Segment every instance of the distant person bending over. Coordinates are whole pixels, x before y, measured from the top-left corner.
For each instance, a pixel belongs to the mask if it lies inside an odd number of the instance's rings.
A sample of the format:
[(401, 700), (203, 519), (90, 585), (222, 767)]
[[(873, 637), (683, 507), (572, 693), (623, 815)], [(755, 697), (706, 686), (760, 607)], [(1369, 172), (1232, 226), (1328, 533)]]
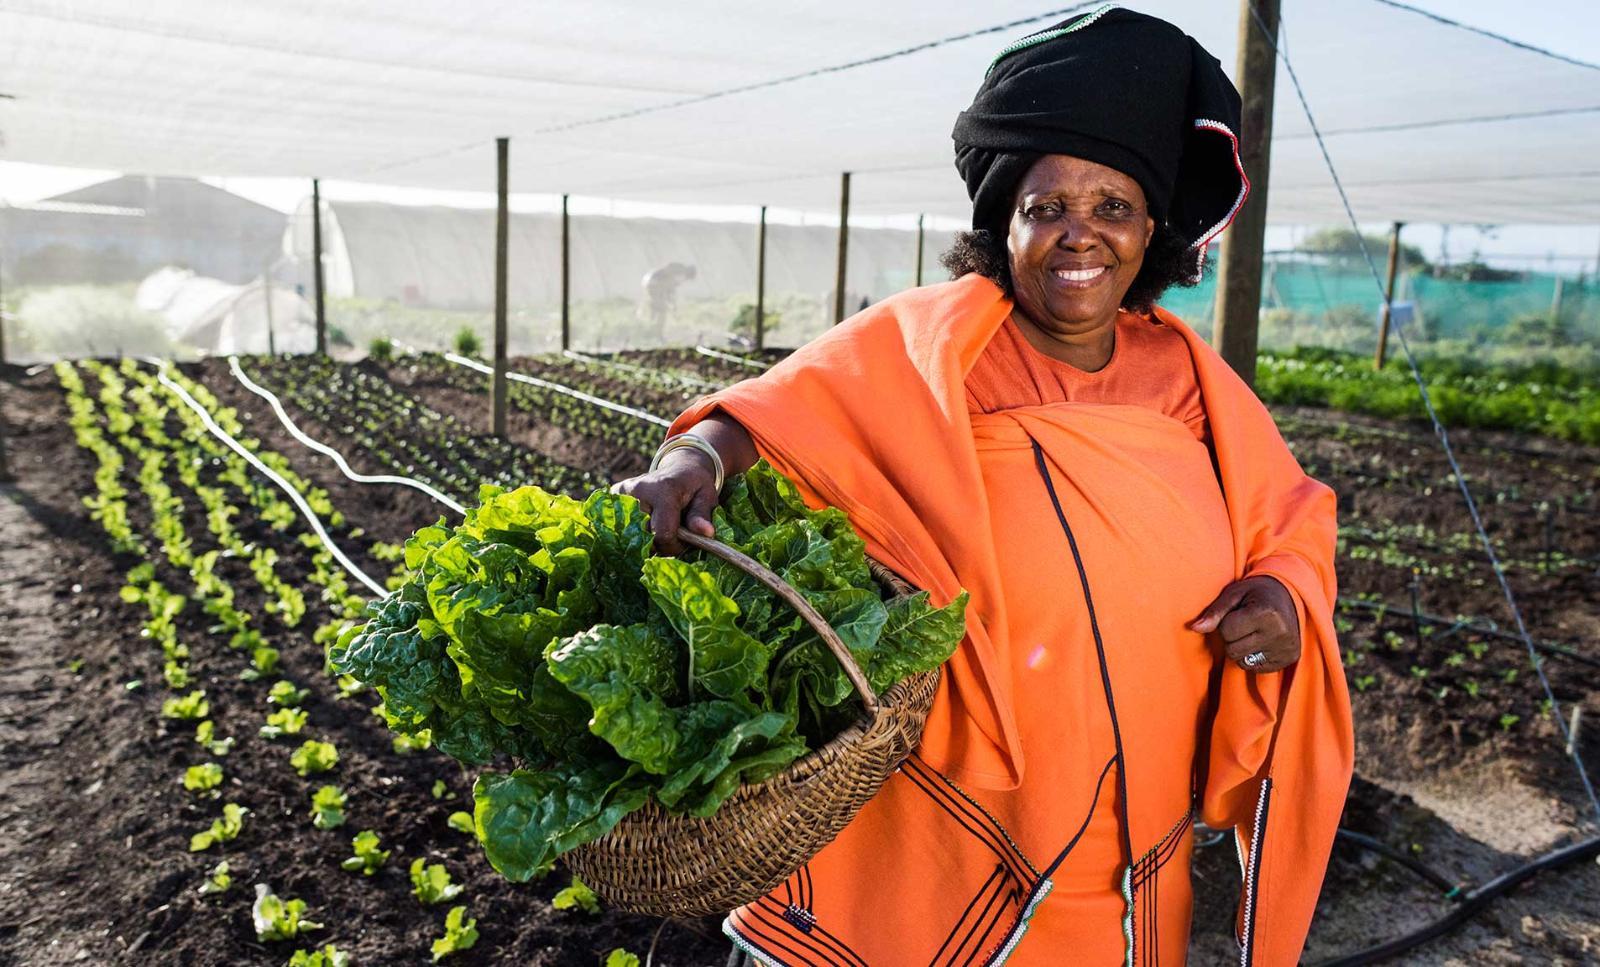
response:
[(683, 283), (696, 277), (697, 272), (694, 265), (673, 262), (649, 272), (641, 279), (652, 321), (658, 330), (658, 342), (665, 343), (665, 328), (668, 317), (675, 313), (677, 306), (677, 290)]

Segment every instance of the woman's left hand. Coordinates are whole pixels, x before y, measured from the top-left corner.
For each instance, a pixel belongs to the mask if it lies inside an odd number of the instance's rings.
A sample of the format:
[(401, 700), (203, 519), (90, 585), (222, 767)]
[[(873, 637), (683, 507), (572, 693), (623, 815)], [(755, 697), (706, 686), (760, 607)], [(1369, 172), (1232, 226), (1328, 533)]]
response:
[[(1301, 649), (1300, 629), (1295, 604), (1288, 590), (1276, 579), (1266, 576), (1254, 576), (1230, 583), (1187, 627), (1202, 634), (1219, 631), (1223, 640), (1226, 657), (1248, 671), (1260, 673), (1281, 670), (1298, 660)], [(1263, 657), (1252, 664), (1245, 659), (1260, 652)]]

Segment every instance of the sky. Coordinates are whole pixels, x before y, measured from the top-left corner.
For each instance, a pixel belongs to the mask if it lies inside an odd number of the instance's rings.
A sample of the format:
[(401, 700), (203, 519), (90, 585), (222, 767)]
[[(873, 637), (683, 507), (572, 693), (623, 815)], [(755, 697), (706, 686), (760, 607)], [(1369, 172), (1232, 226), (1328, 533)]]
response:
[[(1494, 262), (1518, 268), (1564, 267), (1575, 272), (1580, 266), (1600, 273), (1600, 226), (1461, 226), (1413, 225), (1405, 229), (1406, 239), (1432, 258), (1444, 253), (1459, 260), (1477, 253)], [(1406, 0), (1411, 6), (1588, 63), (1600, 63), (1600, 0)], [(36, 165), (0, 160), (0, 203), (25, 203), (116, 177), (120, 172)], [(325, 197), (342, 200), (370, 200), (469, 207), (492, 207), (492, 194), (412, 189), (325, 180), (322, 189)], [(580, 214), (608, 214), (623, 217), (677, 217), (753, 221), (753, 213), (744, 206), (666, 205), (574, 197), (571, 210)], [(210, 183), (284, 212), (291, 211), (309, 192), (303, 179), (247, 178), (207, 178)], [(519, 211), (551, 211), (558, 204), (552, 196), (513, 195), (510, 208)], [(1268, 230), (1267, 248), (1288, 248), (1305, 230), (1295, 226), (1274, 226)], [(769, 210), (769, 221), (793, 223), (829, 222), (829, 214), (781, 211)], [(851, 219), (852, 223), (868, 227), (913, 227), (913, 216)], [(1352, 0), (1287, 0), (1285, 22), (1292, 23), (1293, 3), (1348, 3)], [(947, 230), (965, 227), (951, 219), (932, 219), (930, 227)], [(1386, 226), (1370, 225), (1365, 230), (1384, 231)]]

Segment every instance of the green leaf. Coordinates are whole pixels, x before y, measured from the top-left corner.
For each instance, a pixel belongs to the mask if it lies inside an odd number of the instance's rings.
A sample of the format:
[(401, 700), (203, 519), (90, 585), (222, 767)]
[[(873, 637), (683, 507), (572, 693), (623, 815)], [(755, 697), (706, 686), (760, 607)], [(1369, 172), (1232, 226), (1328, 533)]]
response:
[(596, 893), (574, 875), (570, 885), (558, 892), (552, 900), (552, 907), (557, 910), (577, 910), (592, 915), (598, 915), (602, 910)]
[(615, 948), (606, 955), (603, 967), (641, 967), (640, 958), (622, 948)]
[(474, 823), (492, 867), (515, 883), (547, 873), (557, 856), (607, 833), (624, 816), (643, 805), (649, 793), (639, 780), (638, 766), (625, 767), (620, 763), (601, 763), (585, 767), (574, 767), (564, 773), (517, 770), (511, 773), (482, 773), (474, 785)]
[(460, 885), (452, 883), (448, 872), (442, 864), (427, 864), (424, 858), (418, 857), (410, 865), (409, 874), (415, 896), (425, 904), (432, 905), (451, 900), (458, 896), (463, 889)]
[(332, 743), (308, 739), (301, 747), (291, 754), (290, 763), (298, 774), (303, 777), (329, 771), (335, 767), (339, 758), (337, 750)]
[(749, 691), (764, 691), (768, 653), (761, 642), (737, 628), (738, 605), (718, 589), (715, 577), (704, 568), (680, 559), (655, 557), (645, 563), (644, 582), (650, 596), (688, 647), (690, 666), (688, 695), (706, 692), (723, 699), (744, 698)]
[(466, 906), (455, 906), (447, 913), (444, 936), (433, 940), (431, 949), (433, 962), (437, 962), (450, 954), (470, 949), (475, 945), (479, 936), (475, 918), (466, 918)]

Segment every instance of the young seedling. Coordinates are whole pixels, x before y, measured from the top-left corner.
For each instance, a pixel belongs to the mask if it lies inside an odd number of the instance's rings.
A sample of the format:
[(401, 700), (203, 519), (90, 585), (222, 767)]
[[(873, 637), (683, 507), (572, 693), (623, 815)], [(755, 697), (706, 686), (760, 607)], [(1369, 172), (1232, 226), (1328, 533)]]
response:
[(236, 839), (242, 829), (242, 822), (244, 817), (250, 810), (233, 803), (228, 803), (223, 806), (223, 816), (213, 821), (209, 829), (195, 834), (191, 837), (190, 852), (204, 851), (217, 844), (229, 842)]
[(253, 648), (251, 666), (240, 673), (240, 679), (247, 681), (256, 681), (276, 672), (280, 659), (280, 653), (276, 648), (266, 645)]
[(213, 763), (206, 763), (199, 765), (186, 768), (182, 781), (185, 790), (199, 793), (209, 798), (216, 798), (219, 794), (218, 789), (223, 779), (223, 771), (219, 764)]
[(1475, 680), (1469, 680), (1462, 684), (1464, 689), (1470, 697), (1474, 699), (1478, 698), (1481, 687), (1480, 683)]
[(218, 863), (198, 889), (198, 891), (202, 896), (219, 894), (225, 892), (231, 888), (232, 882), (228, 862), (224, 860)]
[(431, 747), (431, 735), (428, 730), (423, 730), (415, 735), (407, 734), (397, 734), (393, 737), (392, 744), (393, 751), (397, 754), (406, 755), (414, 752), (426, 750)]
[(447, 870), (442, 864), (427, 864), (424, 858), (418, 857), (412, 863), (409, 870), (414, 895), (425, 905), (433, 905), (455, 899), (462, 891), (462, 886), (452, 883)]
[(574, 876), (570, 885), (557, 893), (552, 901), (552, 907), (557, 910), (578, 910), (591, 915), (597, 915), (602, 911), (597, 895), (579, 879)]
[(199, 722), (196, 728), (195, 741), (211, 754), (217, 756), (225, 756), (231, 749), (234, 743), (234, 739), (230, 737), (221, 739), (215, 737), (215, 726), (212, 720), (206, 719)]
[(609, 952), (602, 963), (602, 967), (641, 967), (641, 962), (638, 956), (621, 948), (616, 948)]
[(454, 794), (448, 792), (448, 788), (444, 780), (440, 779), (434, 782), (431, 788), (432, 797), (437, 800), (447, 798), (451, 799), (455, 798)]
[(350, 967), (349, 955), (338, 950), (334, 944), (328, 944), (321, 948), (308, 951), (299, 948), (292, 954), (287, 967)]
[(268, 714), (265, 725), (258, 730), (259, 737), (269, 740), (274, 740), (285, 735), (294, 735), (301, 732), (308, 720), (308, 713), (298, 707), (284, 707)]
[(467, 907), (457, 906), (451, 909), (446, 917), (445, 935), (432, 941), (432, 958), (435, 963), (454, 953), (471, 949), (477, 943), (478, 933), (476, 926), (476, 919), (466, 917)]
[(296, 687), (292, 681), (284, 679), (275, 683), (269, 691), (267, 701), (282, 708), (299, 708), (309, 696), (309, 689)]
[(206, 718), (209, 714), (209, 704), (204, 690), (195, 690), (184, 696), (163, 700), (161, 711), (162, 717), (179, 720), (198, 720)]
[(253, 924), (259, 941), (266, 942), (295, 939), (305, 932), (322, 928), (322, 924), (304, 918), (306, 903), (298, 899), (284, 900), (274, 895), (266, 884), (256, 884), (256, 898), (251, 911)]
[(1375, 683), (1376, 679), (1375, 675), (1358, 676), (1354, 681), (1358, 691), (1363, 693)]
[(301, 747), (291, 754), (290, 763), (301, 777), (327, 772), (334, 768), (339, 758), (337, 750), (332, 743), (308, 739)]
[(464, 811), (457, 811), (451, 813), (447, 819), (447, 826), (451, 829), (469, 835), (475, 835), (475, 823), (472, 815)]
[(359, 872), (365, 876), (371, 876), (387, 862), (392, 851), (379, 849), (380, 837), (373, 830), (364, 830), (352, 838), (352, 847), (354, 855), (341, 861), (341, 869), (352, 872)]
[(1520, 721), (1520, 716), (1515, 714), (1507, 713), (1501, 715), (1498, 721), (1502, 731), (1509, 731), (1514, 725)]
[(342, 826), (345, 821), (344, 808), (348, 798), (338, 787), (331, 785), (323, 785), (313, 793), (311, 816), (314, 827), (321, 830), (331, 830)]

